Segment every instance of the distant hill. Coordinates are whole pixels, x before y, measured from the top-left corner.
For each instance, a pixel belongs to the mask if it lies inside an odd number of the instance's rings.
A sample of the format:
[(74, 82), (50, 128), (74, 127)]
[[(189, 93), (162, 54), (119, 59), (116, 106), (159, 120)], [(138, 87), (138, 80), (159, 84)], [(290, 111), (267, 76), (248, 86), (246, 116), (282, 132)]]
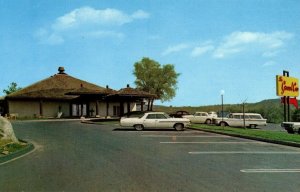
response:
[[(268, 119), (268, 122), (277, 123), (279, 123), (283, 121), (283, 104), (280, 103), (280, 99), (267, 99), (269, 100), (265, 100), (255, 103), (245, 103), (245, 112), (249, 112), (258, 113), (262, 114), (263, 117)], [(205, 112), (213, 111), (220, 112), (221, 110), (221, 105), (198, 106), (187, 106), (177, 107), (167, 106), (163, 106), (159, 105), (161, 106), (154, 106), (153, 110), (158, 111), (162, 111), (168, 113), (172, 113), (179, 110), (184, 110), (190, 112), (188, 113), (193, 113), (197, 111), (207, 111)], [(242, 104), (224, 104), (223, 107), (224, 111), (231, 112), (242, 112), (243, 107)], [(291, 105), (290, 106), (290, 110), (291, 118), (295, 111), (295, 107)]]

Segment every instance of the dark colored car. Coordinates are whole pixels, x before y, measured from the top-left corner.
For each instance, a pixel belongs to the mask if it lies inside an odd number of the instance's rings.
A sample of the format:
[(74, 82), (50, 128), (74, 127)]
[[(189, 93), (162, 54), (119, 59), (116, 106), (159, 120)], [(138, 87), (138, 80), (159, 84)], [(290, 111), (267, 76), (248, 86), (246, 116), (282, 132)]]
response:
[(176, 111), (176, 112), (169, 115), (169, 116), (177, 118), (182, 118), (183, 115), (190, 115), (190, 113), (186, 111), (180, 110), (182, 111)]

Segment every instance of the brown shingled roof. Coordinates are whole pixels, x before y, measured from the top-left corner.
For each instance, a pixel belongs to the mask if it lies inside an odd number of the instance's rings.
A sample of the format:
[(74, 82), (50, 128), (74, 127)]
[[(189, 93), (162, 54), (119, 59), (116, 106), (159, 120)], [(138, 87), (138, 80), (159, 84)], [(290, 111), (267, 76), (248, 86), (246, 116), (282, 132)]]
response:
[(116, 93), (116, 91), (112, 89), (108, 88), (105, 88), (101, 90), (97, 90), (89, 89), (85, 87), (83, 87), (83, 86), (79, 88), (71, 91), (65, 94), (68, 95), (106, 95)]
[(128, 84), (126, 88), (123, 88), (121, 89), (115, 93), (108, 95), (112, 97), (115, 96), (123, 96), (138, 97), (150, 98), (154, 98), (158, 97), (154, 94), (149, 93), (138, 89), (137, 88), (133, 88), (129, 87), (129, 86)]
[(38, 98), (47, 99), (71, 99), (77, 97), (73, 95), (67, 95), (65, 94), (76, 90), (78, 90), (82, 89), (89, 90), (91, 92), (103, 92), (107, 91), (107, 89), (85, 81), (78, 79), (68, 75), (67, 74), (60, 71), (61, 72), (50, 77), (33, 84), (18, 91), (8, 95), (6, 98), (11, 99), (34, 99)]

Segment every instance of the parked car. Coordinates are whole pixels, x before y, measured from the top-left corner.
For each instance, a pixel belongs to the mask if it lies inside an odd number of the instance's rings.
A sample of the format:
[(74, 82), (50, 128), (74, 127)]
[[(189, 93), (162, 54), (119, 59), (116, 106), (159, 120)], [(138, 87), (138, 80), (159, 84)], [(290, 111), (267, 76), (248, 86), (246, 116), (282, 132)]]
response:
[(183, 118), (186, 118), (190, 120), (192, 124), (193, 123), (202, 123), (211, 124), (212, 121), (214, 116), (212, 115), (210, 115), (206, 112), (196, 112), (192, 115), (184, 115)]
[(288, 133), (293, 134), (296, 132), (300, 134), (300, 122), (283, 122), (282, 124), (281, 122), (281, 127), (285, 129)]
[(216, 112), (212, 111), (211, 111), (207, 113), (209, 114), (208, 115), (212, 117), (213, 118), (217, 118), (218, 116)]
[(121, 117), (128, 117), (126, 118), (131, 117), (142, 117), (146, 112), (150, 112), (148, 111), (133, 111), (126, 113)]
[[(244, 121), (246, 127), (255, 128), (258, 126), (265, 126), (267, 125), (266, 121), (268, 120), (266, 119), (264, 119), (261, 115), (257, 113), (230, 113), (227, 117), (221, 118), (214, 118), (215, 125), (216, 124), (222, 126), (228, 126), (239, 127), (243, 127), (244, 125)], [(244, 114), (245, 114), (245, 118), (244, 119)]]
[(183, 115), (189, 115), (189, 112), (181, 110), (179, 111), (177, 111), (169, 115), (170, 117), (181, 118), (182, 118)]
[(159, 112), (147, 112), (141, 117), (130, 117), (132, 118), (122, 117), (120, 120), (120, 125), (126, 127), (133, 127), (137, 130), (140, 131), (144, 129), (145, 128), (173, 128), (178, 131), (181, 131), (190, 126), (190, 120), (183, 118), (173, 118), (166, 114), (167, 113)]

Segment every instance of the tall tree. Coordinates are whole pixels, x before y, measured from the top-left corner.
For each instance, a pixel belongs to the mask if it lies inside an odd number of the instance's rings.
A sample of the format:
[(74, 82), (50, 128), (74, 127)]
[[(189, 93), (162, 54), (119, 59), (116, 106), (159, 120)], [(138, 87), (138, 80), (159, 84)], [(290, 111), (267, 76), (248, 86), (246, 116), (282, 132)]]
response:
[(157, 62), (148, 58), (144, 57), (141, 61), (136, 62), (134, 65), (134, 71), (133, 73), (136, 77), (135, 83), (137, 87), (144, 91), (157, 95), (157, 96), (162, 102), (171, 100), (176, 95), (177, 83), (177, 79), (180, 74), (175, 71), (174, 65), (170, 64), (162, 65), (162, 66)]
[(8, 95), (21, 89), (23, 89), (19, 87), (18, 88), (17, 83), (13, 82), (8, 86), (8, 88), (3, 90), (3, 94), (4, 92), (7, 96)]

